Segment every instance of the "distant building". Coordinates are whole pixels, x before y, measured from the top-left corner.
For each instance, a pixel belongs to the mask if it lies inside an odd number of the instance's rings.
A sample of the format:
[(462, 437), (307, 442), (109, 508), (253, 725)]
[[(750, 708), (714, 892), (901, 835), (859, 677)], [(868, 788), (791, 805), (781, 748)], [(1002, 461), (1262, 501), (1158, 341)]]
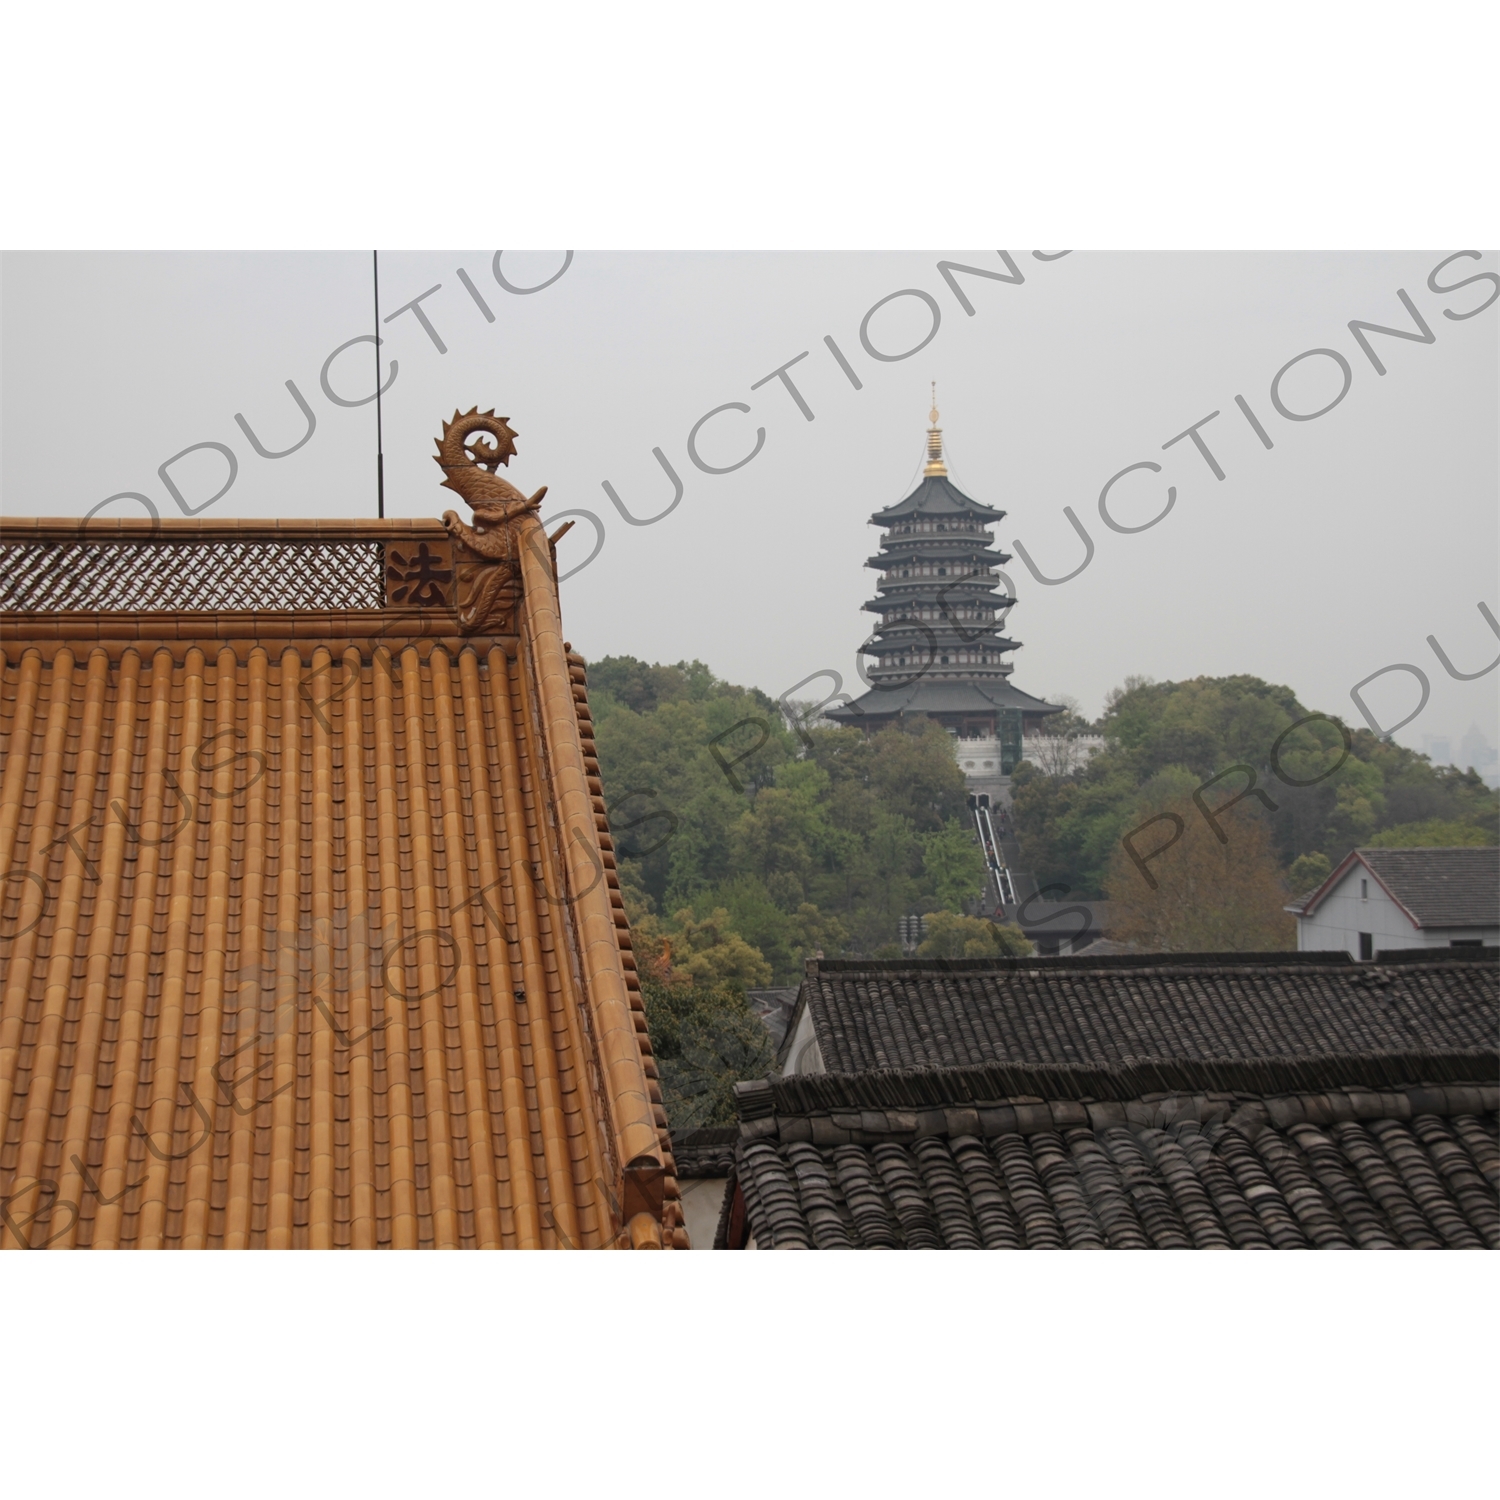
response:
[(866, 563), (880, 572), (876, 597), (863, 606), (880, 618), (863, 651), (877, 660), (868, 673), (871, 690), (852, 703), (827, 710), (829, 719), (873, 732), (906, 716), (934, 718), (955, 737), (957, 754), (971, 793), (987, 794), (996, 806), (1009, 802), (1009, 776), (1025, 754), (1024, 737), (1040, 733), (1047, 718), (1064, 710), (1011, 686), (1012, 664), (1004, 658), (1021, 645), (1002, 635), (1003, 622), (1016, 600), (999, 591), (999, 569), (1011, 556), (995, 549), (989, 528), (1006, 514), (968, 498), (949, 480), (935, 405), (922, 481), (906, 499), (871, 516), (871, 524), (884, 528), (880, 552)]
[(1475, 723), (1471, 723), (1470, 727), (1458, 744), (1458, 755), (1454, 753), (1454, 740), (1450, 735), (1430, 733), (1422, 735), (1422, 750), (1434, 766), (1453, 766), (1461, 770), (1473, 769), (1489, 787), (1500, 789), (1500, 753)]
[(796, 1003), (798, 992), (796, 986), (779, 988), (752, 989), (746, 990), (746, 997), (751, 1007), (765, 1026), (774, 1046), (779, 1047), (784, 1039), (788, 1024)]
[(1386, 949), (1495, 947), (1500, 944), (1500, 851), (1494, 848), (1355, 849), (1316, 890), (1284, 908), (1297, 917), (1300, 951), (1344, 949), (1357, 959), (1370, 960)]
[(1047, 775), (1068, 775), (1087, 766), (1094, 756), (1106, 749), (1106, 739), (1100, 735), (1059, 736), (1039, 732), (1026, 734), (1023, 743), (1023, 759)]
[(1088, 952), (1092, 955), (1109, 927), (1109, 902), (1074, 900), (1048, 901), (1037, 893), (1018, 904), (1010, 918), (1033, 944), (1039, 957), (1067, 956)]
[(1445, 766), (1453, 763), (1451, 739), (1447, 734), (1423, 734), (1422, 739), (1422, 750), (1434, 766)]
[(1500, 754), (1475, 724), (1471, 724), (1461, 743), (1463, 768), (1473, 768), (1491, 788), (1500, 788)]

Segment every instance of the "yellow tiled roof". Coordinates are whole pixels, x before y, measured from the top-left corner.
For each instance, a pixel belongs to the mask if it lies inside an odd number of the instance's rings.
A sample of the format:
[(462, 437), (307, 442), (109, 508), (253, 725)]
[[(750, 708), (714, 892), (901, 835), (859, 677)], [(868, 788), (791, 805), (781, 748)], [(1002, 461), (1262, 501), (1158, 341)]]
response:
[[(523, 517), (510, 564), (474, 559), (437, 521), (335, 524), (4, 522), (0, 804), (0, 1130), (0, 1235), (8, 1247), (687, 1247), (595, 758), (582, 661), (561, 639), (554, 565), (538, 521)], [(503, 565), (513, 572), (509, 604), (467, 634), (457, 625), (456, 596)], [(394, 598), (416, 548), (428, 548), (424, 598)], [(192, 607), (152, 608), (175, 587)]]

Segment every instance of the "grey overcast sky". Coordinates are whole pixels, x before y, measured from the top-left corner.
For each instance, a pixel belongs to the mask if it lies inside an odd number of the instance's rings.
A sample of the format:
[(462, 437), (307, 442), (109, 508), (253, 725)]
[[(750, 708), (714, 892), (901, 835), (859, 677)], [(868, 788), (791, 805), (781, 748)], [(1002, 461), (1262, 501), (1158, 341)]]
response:
[[(420, 297), (433, 334), (408, 310), (381, 329), (387, 514), (436, 515), (454, 503), (430, 457), (441, 420), (458, 408), (495, 406), (520, 432), (509, 477), (526, 491), (549, 485), (545, 515), (587, 510), (560, 549), (565, 568), (596, 557), (562, 585), (566, 627), (584, 654), (703, 660), (722, 676), (776, 693), (830, 668), (856, 693), (855, 652), (870, 629), (872, 511), (899, 499), (918, 478), (931, 382), (936, 379), (952, 478), (974, 498), (1007, 511), (996, 541), (1054, 579), (1076, 569), (1085, 551), (1063, 511), (1070, 506), (1096, 552), (1071, 581), (1045, 586), (1015, 557), (1015, 683), (1031, 693), (1075, 695), (1090, 715), (1129, 673), (1165, 679), (1246, 672), (1292, 686), (1307, 706), (1359, 720), (1350, 687), (1395, 662), (1420, 668), (1432, 686), (1427, 708), (1396, 734), (1405, 744), (1478, 726), (1495, 741), (1499, 673), (1455, 681), (1426, 641), (1433, 634), (1459, 672), (1478, 672), (1500, 653), (1479, 603), (1497, 613), (1498, 329), (1496, 254), (1451, 260), (1457, 248), (1394, 253), (1010, 253), (1020, 284), (954, 272), (972, 316), (938, 268), (943, 260), (1010, 274), (995, 250), (856, 253), (601, 253), (526, 252), (505, 254), (499, 271), (514, 288), (553, 283), (523, 296), (497, 282), (492, 250), (381, 254), (382, 314)], [(320, 378), (330, 352), (374, 327), (370, 253), (51, 253), (25, 252), (0, 262), (0, 485), (5, 514), (84, 515), (111, 495), (135, 491), (166, 517), (180, 515), (158, 467), (195, 443), (225, 444), (239, 463), (234, 484), (204, 514), (254, 517), (375, 515), (375, 405), (336, 406)], [(188, 505), (221, 488), (228, 466), (218, 450), (198, 449), (167, 470)], [(1417, 707), (1417, 678), (1394, 671), (1363, 689), (1371, 712), (1387, 726)], [(365, 341), (333, 360), (326, 381), (345, 400), (373, 390), (375, 350)], [(1351, 319), (1415, 331), (1402, 290), (1433, 334), (1430, 344), (1371, 333), (1382, 376), (1348, 327)], [(312, 438), (284, 459), (258, 457), (235, 413), (275, 452), (308, 430), (285, 382), (293, 381), (317, 418)], [(1122, 527), (1148, 524), (1175, 487), (1175, 507), (1151, 529), (1124, 535), (1101, 521), (1099, 491), (1114, 474), (1147, 461), (1112, 490), (1111, 514)], [(657, 447), (683, 483), (681, 505), (654, 525), (628, 525), (604, 490), (607, 481), (636, 518), (656, 517), (673, 498)], [(702, 427), (698, 457), (721, 469), (764, 445), (734, 473), (707, 474), (688, 455), (688, 433), (705, 413), (737, 401)], [(1214, 411), (1200, 432), (1224, 479), (1188, 438), (1163, 446)], [(815, 420), (771, 372), (806, 353), (788, 372)], [(863, 385), (857, 391), (824, 344), (833, 338)], [(1268, 450), (1235, 403), (1242, 395), (1274, 445)], [(145, 514), (127, 498), (102, 513)], [(796, 696), (831, 692), (825, 677)]]

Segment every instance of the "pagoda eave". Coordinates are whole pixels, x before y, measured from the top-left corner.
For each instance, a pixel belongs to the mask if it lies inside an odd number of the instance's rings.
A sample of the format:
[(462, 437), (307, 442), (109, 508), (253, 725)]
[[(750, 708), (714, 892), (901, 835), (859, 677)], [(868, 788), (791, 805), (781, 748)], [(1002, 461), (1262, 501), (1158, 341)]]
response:
[(980, 549), (972, 547), (952, 547), (943, 551), (933, 548), (925, 550), (919, 556), (903, 557), (903, 549), (893, 548), (889, 551), (871, 557), (866, 560), (865, 566), (888, 572), (893, 563), (898, 567), (904, 562), (912, 564), (932, 564), (958, 558), (979, 564), (1000, 565), (1010, 561), (1013, 555), (998, 550)]

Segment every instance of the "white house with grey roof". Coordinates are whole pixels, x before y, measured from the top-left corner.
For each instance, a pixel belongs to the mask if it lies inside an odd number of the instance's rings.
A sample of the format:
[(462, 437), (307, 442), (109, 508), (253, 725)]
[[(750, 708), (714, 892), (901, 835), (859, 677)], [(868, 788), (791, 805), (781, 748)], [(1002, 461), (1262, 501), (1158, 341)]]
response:
[(1346, 950), (1357, 959), (1372, 960), (1383, 950), (1422, 948), (1471, 948), (1500, 946), (1500, 851), (1492, 846), (1472, 848), (1369, 848), (1353, 850), (1318, 888), (1285, 908), (1297, 917), (1299, 951)]

